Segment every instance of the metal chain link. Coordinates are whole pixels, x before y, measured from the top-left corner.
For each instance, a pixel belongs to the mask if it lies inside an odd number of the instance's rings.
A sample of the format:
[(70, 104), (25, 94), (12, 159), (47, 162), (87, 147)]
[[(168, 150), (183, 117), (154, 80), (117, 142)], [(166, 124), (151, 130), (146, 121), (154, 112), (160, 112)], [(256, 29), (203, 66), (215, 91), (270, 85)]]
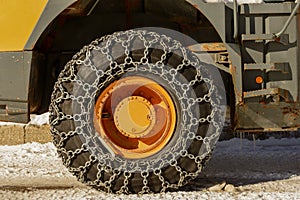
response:
[[(208, 159), (214, 145), (217, 140), (222, 128), (220, 122), (222, 116), (218, 98), (217, 89), (209, 75), (209, 71), (203, 66), (195, 55), (188, 51), (178, 42), (164, 35), (140, 30), (132, 30), (124, 32), (119, 32), (112, 35), (103, 37), (94, 41), (79, 52), (68, 63), (56, 82), (50, 107), (51, 119), (50, 123), (53, 136), (59, 136), (60, 140), (55, 142), (60, 154), (64, 154), (63, 161), (72, 173), (80, 172), (79, 180), (84, 182), (84, 174), (88, 173), (87, 168), (97, 161), (98, 174), (95, 181), (89, 181), (88, 184), (92, 186), (104, 186), (110, 193), (113, 181), (123, 173), (124, 182), (118, 193), (129, 193), (129, 182), (135, 173), (140, 173), (142, 178), (142, 190), (138, 193), (151, 193), (148, 178), (150, 173), (158, 177), (162, 184), (161, 191), (163, 192), (170, 188), (177, 188), (185, 184), (187, 178), (195, 178), (203, 168), (203, 160)], [(114, 154), (96, 132), (93, 127), (93, 119), (91, 119), (96, 96), (111, 82), (117, 77), (133, 72), (148, 73), (161, 78), (175, 94), (176, 98), (180, 101), (181, 113), (180, 130), (177, 140), (169, 151), (145, 159), (131, 160), (123, 158)], [(173, 166), (180, 175), (180, 180), (176, 183), (169, 183), (163, 173), (163, 168), (167, 165)], [(83, 146), (75, 151), (65, 148), (66, 141), (76, 134), (82, 138)], [(88, 150), (91, 155), (83, 167), (77, 168), (71, 166), (72, 162), (78, 155)], [(177, 162), (177, 158), (188, 158), (197, 165), (197, 170), (193, 172), (188, 172)], [(184, 83), (178, 80), (182, 78), (181, 72), (188, 66), (192, 66), (196, 71), (194, 79)], [(209, 90), (204, 96), (190, 96), (193, 86), (204, 82)], [(76, 127), (75, 131), (62, 132), (55, 127), (65, 120), (73, 120)], [(79, 108), (71, 115), (61, 112), (60, 104), (66, 101), (70, 101)], [(210, 114), (201, 118), (196, 112), (198, 104), (208, 102), (212, 108)], [(182, 63), (177, 66), (168, 66), (167, 56), (171, 51), (182, 57)], [(164, 50), (160, 60), (154, 63), (149, 60), (150, 49), (157, 49)], [(198, 155), (193, 155), (187, 151), (193, 141), (199, 141), (203, 142)], [(134, 61), (130, 54), (141, 46), (133, 44), (142, 44), (144, 54), (139, 61)], [(205, 123), (209, 123), (209, 131), (204, 137), (199, 135), (198, 126)], [(80, 75), (81, 71), (88, 71), (96, 78), (91, 81)], [(110, 179), (103, 182), (102, 173), (112, 173)], [(73, 90), (69, 91), (64, 87), (64, 83), (73, 83)], [(124, 56), (124, 63), (119, 64), (115, 61), (120, 56)], [(95, 61), (98, 55), (103, 65), (98, 65)], [(116, 52), (123, 52), (123, 55), (117, 55)]]

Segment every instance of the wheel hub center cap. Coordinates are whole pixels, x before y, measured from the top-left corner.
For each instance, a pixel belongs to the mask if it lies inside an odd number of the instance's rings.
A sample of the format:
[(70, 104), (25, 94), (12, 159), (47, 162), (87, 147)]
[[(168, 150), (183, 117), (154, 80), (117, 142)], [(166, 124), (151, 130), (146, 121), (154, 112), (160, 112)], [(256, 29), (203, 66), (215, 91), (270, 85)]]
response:
[(117, 129), (124, 135), (131, 138), (140, 138), (148, 134), (149, 134), (155, 123), (155, 112), (154, 108), (150, 102), (146, 99), (142, 97), (138, 96), (132, 96), (122, 100), (117, 106), (114, 113), (114, 119)]

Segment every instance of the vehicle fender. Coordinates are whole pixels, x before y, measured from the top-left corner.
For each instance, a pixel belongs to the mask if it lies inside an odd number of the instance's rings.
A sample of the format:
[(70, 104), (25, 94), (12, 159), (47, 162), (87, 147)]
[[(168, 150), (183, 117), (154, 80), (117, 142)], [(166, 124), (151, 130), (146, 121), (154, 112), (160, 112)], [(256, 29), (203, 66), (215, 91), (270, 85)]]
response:
[(49, 0), (44, 10), (37, 23), (28, 40), (26, 44), (24, 49), (27, 50), (32, 50), (34, 47), (37, 41), (43, 32), (50, 23), (62, 12), (71, 5), (77, 1), (78, 0)]

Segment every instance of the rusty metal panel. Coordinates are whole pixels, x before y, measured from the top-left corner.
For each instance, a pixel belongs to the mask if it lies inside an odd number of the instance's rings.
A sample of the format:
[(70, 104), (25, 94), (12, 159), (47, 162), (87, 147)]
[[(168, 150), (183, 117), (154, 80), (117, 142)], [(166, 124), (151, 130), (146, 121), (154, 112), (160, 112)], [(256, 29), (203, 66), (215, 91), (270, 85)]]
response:
[(243, 105), (239, 105), (237, 109), (236, 124), (236, 130), (241, 131), (278, 131), (291, 130), (295, 130), (300, 127), (300, 103), (287, 103), (281, 102), (279, 103), (270, 104), (266, 104), (248, 103)]
[[(293, 98), (296, 102), (299, 98), (299, 64), (298, 60), (299, 54), (299, 50), (297, 45), (297, 41), (299, 33), (296, 28), (297, 26), (297, 20), (298, 19), (294, 18), (291, 23), (286, 32), (288, 35), (288, 40), (286, 44), (281, 44), (277, 42), (269, 42), (268, 47), (266, 54), (266, 62), (283, 63), (288, 63), (290, 74), (290, 79), (286, 81), (283, 79), (280, 82), (277, 77), (276, 81), (270, 81), (275, 79), (272, 77), (269, 78), (270, 82), (267, 83), (267, 87), (272, 88), (276, 88), (276, 87), (284, 89), (290, 91)], [(266, 18), (266, 33), (271, 34), (277, 32), (281, 29), (288, 18), (288, 16), (270, 16)], [(273, 73), (269, 75), (277, 75)], [(281, 78), (284, 78), (282, 75)]]
[(30, 74), (32, 53), (30, 52), (0, 52), (0, 86), (0, 120), (24, 122), (28, 120), (28, 96), (29, 78)]
[(0, 121), (6, 121), (15, 122), (24, 123), (28, 122), (29, 118), (28, 108), (28, 104), (27, 102), (15, 101), (4, 101), (0, 100)]
[(192, 45), (188, 47), (188, 49), (194, 52), (214, 52), (227, 51), (226, 47), (225, 47), (224, 43), (214, 42), (212, 43), (200, 43), (196, 45)]
[(0, 52), (0, 86), (1, 84), (0, 91), (0, 100), (8, 100), (27, 101), (28, 95), (28, 85), (30, 70), (31, 56), (31, 52)]

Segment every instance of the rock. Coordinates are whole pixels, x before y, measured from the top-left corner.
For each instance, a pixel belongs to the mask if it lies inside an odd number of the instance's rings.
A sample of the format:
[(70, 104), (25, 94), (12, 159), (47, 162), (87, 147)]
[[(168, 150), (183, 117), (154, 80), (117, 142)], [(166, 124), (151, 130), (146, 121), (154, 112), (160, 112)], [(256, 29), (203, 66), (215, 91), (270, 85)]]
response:
[(235, 187), (231, 184), (227, 184), (224, 189), (224, 191), (232, 193), (236, 191)]
[(218, 192), (223, 190), (226, 185), (226, 182), (225, 181), (219, 184), (214, 185), (208, 188), (208, 191), (214, 192)]

